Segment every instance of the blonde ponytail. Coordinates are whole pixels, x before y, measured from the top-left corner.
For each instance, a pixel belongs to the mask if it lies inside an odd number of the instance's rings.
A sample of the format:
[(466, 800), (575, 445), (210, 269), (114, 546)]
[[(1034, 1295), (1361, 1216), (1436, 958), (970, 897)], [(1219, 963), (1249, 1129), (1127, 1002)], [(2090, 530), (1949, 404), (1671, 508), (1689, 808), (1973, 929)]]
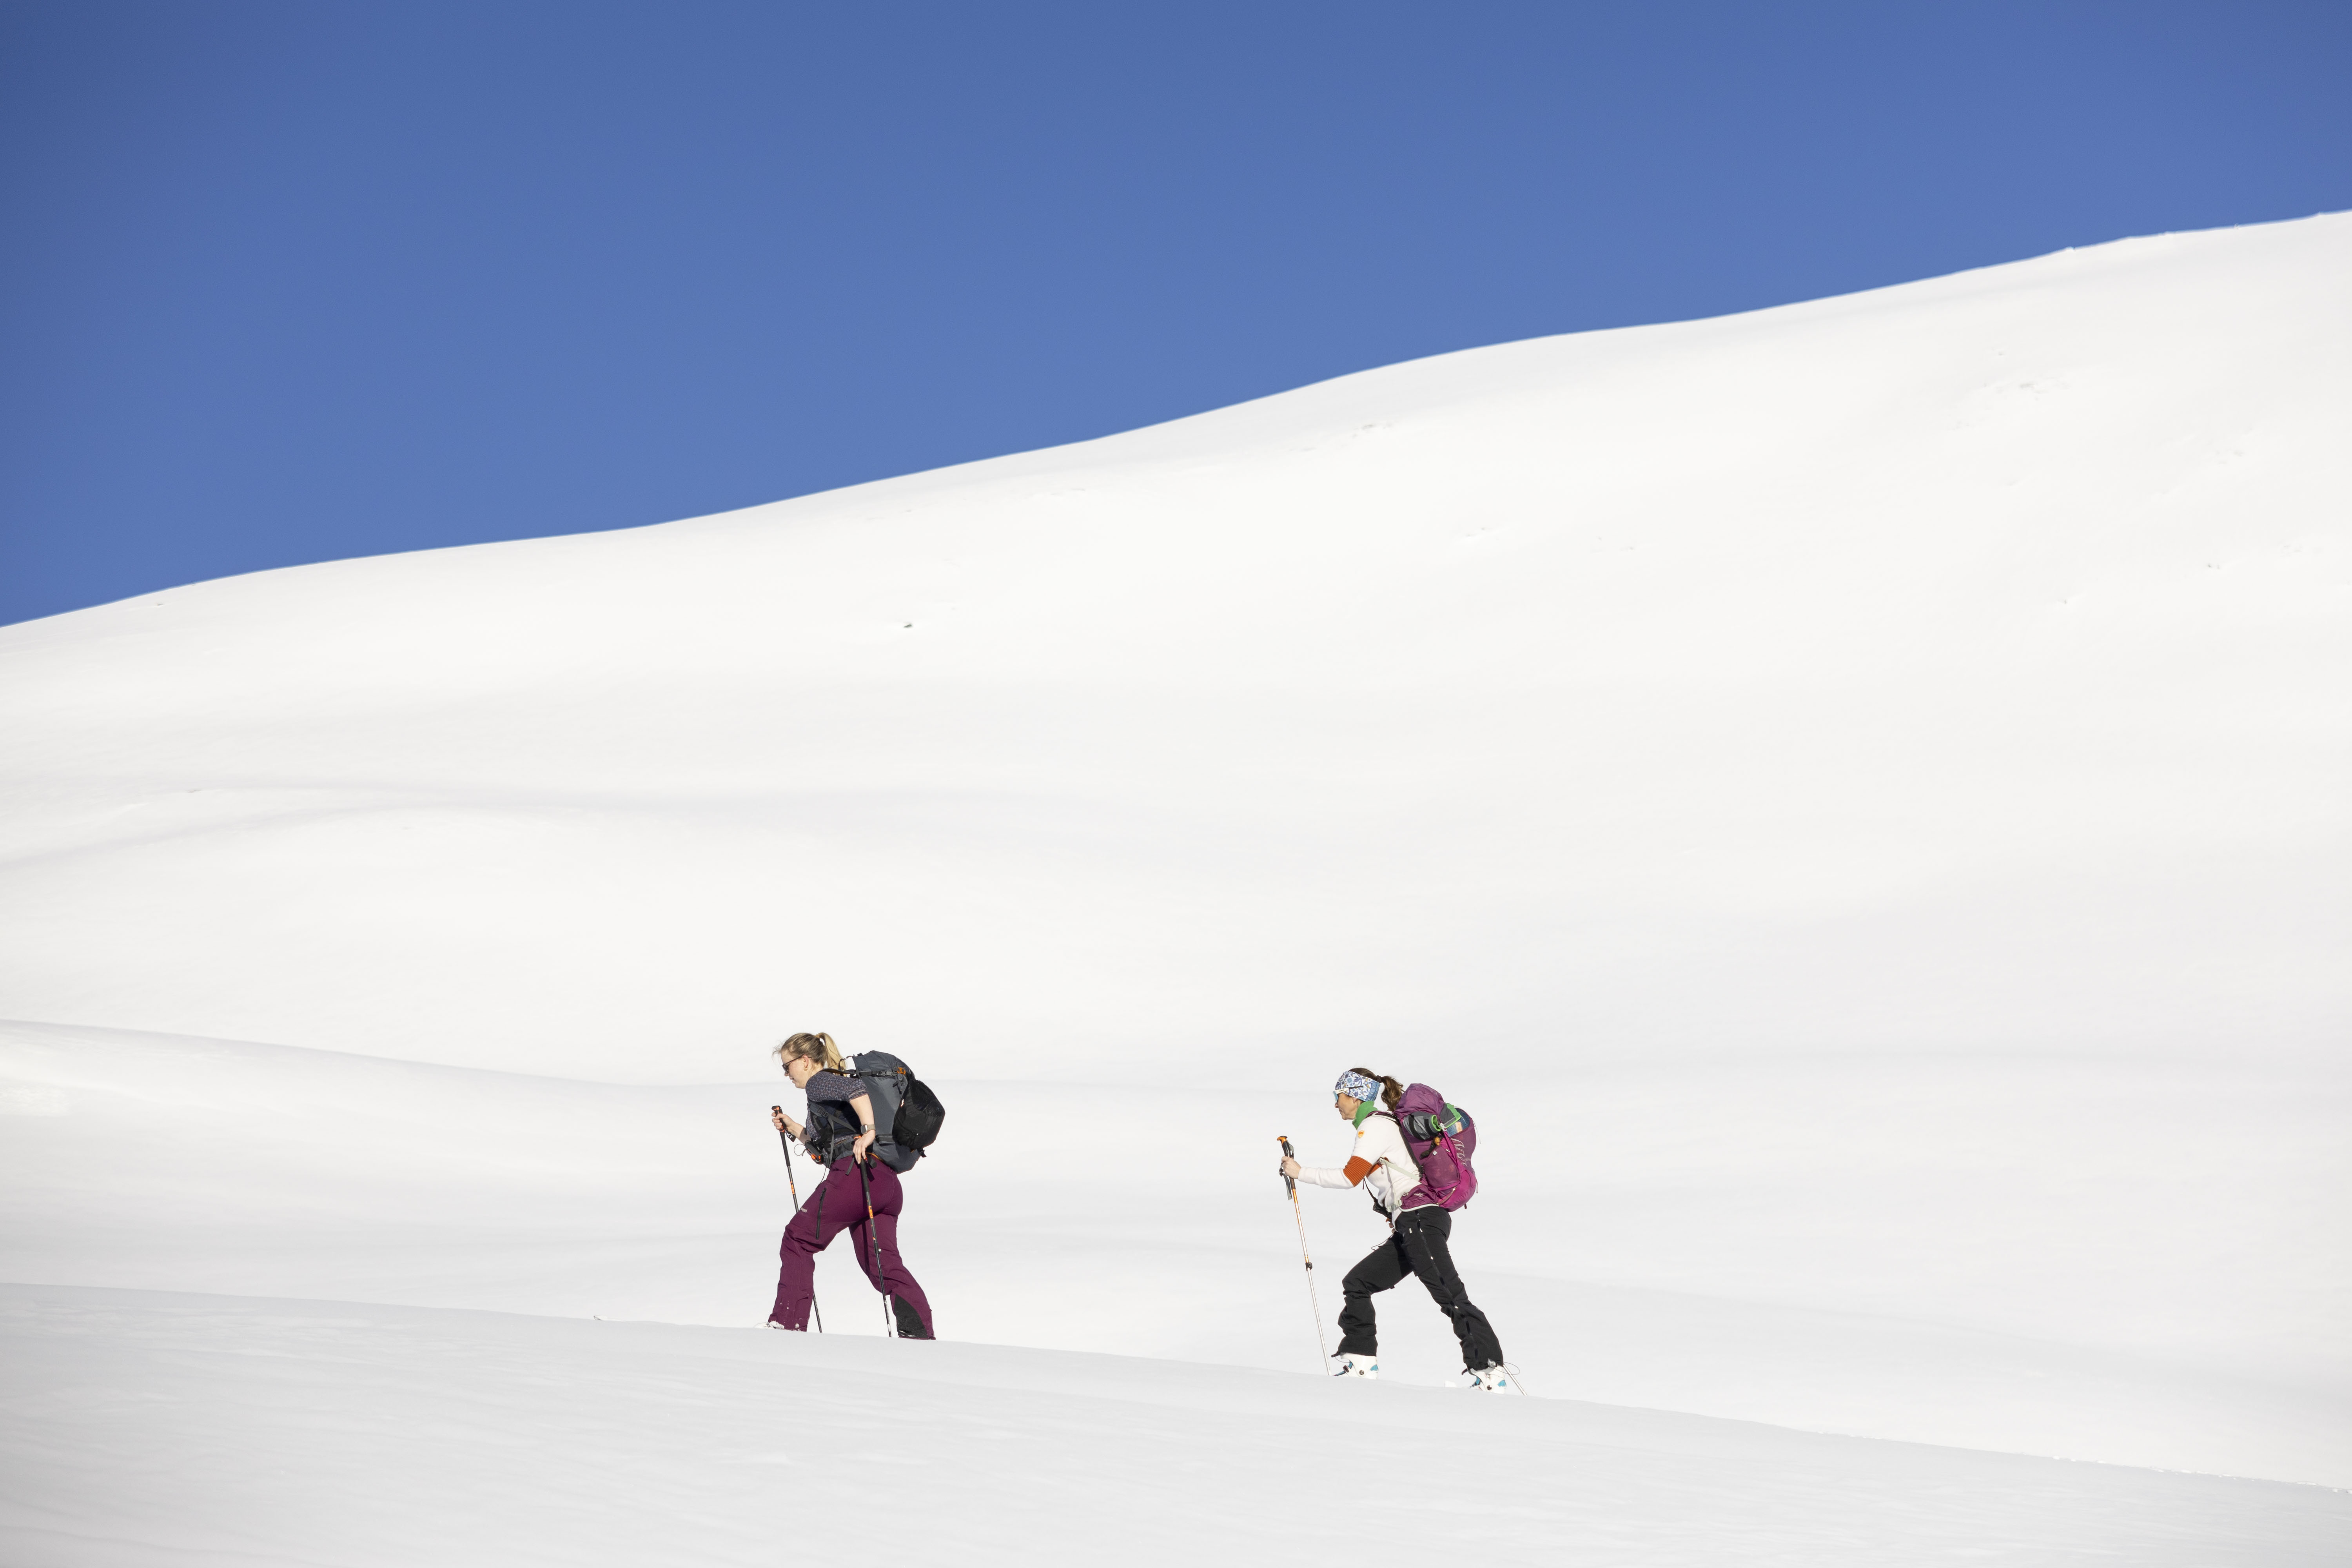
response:
[(833, 1037), (827, 1033), (803, 1033), (794, 1034), (772, 1051), (782, 1062), (798, 1058), (814, 1060), (824, 1070), (844, 1075), (849, 1074), (849, 1068)]

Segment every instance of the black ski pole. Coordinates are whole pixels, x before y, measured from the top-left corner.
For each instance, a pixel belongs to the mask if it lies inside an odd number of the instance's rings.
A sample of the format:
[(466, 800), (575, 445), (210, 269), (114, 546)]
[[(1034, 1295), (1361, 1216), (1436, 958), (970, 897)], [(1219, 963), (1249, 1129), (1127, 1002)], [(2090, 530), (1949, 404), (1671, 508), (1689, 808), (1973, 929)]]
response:
[(883, 1273), (877, 1226), (870, 1194), (870, 1184), (865, 1163), (861, 1157), (858, 1163), (862, 1191), (864, 1194), (869, 1240), (872, 1247), (874, 1282), (883, 1297), (882, 1307), (885, 1323), (885, 1337), (896, 1337), (896, 1325), (891, 1308), (891, 1298)]
[[(794, 1215), (801, 1212), (791, 1153), (791, 1142), (782, 1126), (778, 1126), (779, 1137), (787, 1166), (788, 1186), (791, 1193)], [(812, 1309), (817, 1331), (823, 1333), (821, 1309), (816, 1300), (814, 1285), (814, 1273), (812, 1269)], [(782, 1118), (781, 1105), (772, 1106), (772, 1110), (776, 1117)], [(819, 1224), (821, 1232), (822, 1206), (820, 1191)]]
[[(1321, 1359), (1318, 1363), (1318, 1373), (1328, 1373), (1329, 1356), (1319, 1306), (1319, 1294), (1317, 1289), (1303, 1218), (1303, 1210), (1297, 1196), (1295, 1179), (1285, 1173), (1286, 1187), (1293, 1204), (1302, 1251), (1302, 1258), (1310, 1291), (1310, 1306), (1313, 1313)], [(1286, 1161), (1295, 1159), (1295, 1152), (1286, 1134), (1277, 1137)]]

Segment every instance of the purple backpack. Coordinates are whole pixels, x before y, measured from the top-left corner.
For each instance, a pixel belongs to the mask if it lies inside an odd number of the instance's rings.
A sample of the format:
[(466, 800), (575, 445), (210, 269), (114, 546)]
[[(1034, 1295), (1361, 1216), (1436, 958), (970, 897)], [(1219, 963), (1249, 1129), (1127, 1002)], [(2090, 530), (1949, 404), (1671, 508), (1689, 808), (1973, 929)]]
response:
[(1433, 1204), (1449, 1211), (1463, 1208), (1477, 1191), (1477, 1179), (1471, 1163), (1476, 1142), (1475, 1123), (1466, 1111), (1444, 1102), (1435, 1089), (1418, 1082), (1407, 1088), (1393, 1113), (1420, 1173), (1420, 1183), (1403, 1196), (1400, 1207), (1408, 1208)]

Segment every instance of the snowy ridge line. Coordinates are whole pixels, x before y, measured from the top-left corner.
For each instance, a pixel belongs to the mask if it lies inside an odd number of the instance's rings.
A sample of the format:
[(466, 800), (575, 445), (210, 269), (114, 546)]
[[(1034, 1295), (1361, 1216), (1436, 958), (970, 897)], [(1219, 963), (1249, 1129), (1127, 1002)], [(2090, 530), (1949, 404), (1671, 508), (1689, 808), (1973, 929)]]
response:
[[(23, 1018), (0, 1018), (0, 1033), (14, 1045), (151, 1046), (157, 1052), (141, 1070), (168, 1068), (174, 1058), (186, 1061), (192, 1081), (206, 1069), (240, 1058), (291, 1068), (309, 1060), (352, 1064), (350, 1070), (383, 1070), (447, 1076), (451, 1081), (575, 1086), (585, 1089), (637, 1091), (768, 1089), (766, 1079), (706, 1080), (646, 1083), (469, 1066), (326, 1047)], [(71, 1073), (78, 1059), (89, 1065), (93, 1058), (56, 1051), (48, 1056), (50, 1072)]]
[[(1342, 440), (1363, 430), (1362, 419), (1468, 411), (1517, 392), (1513, 374), (1554, 376), (1566, 357), (1574, 373), (1604, 374), (1624, 346), (1648, 356), (1671, 346), (1678, 331), (1704, 338), (1738, 322), (1772, 331), (1790, 322), (1833, 320), (1847, 313), (1877, 314), (1892, 307), (1934, 307), (2059, 281), (2074, 264), (2142, 266), (2181, 258), (2179, 254), (2283, 226), (2352, 222), (2352, 213), (2336, 212), (2288, 220), (2135, 236), (1815, 300), (1792, 301), (1721, 316), (1692, 318), (1501, 342), (1449, 351), (1342, 374), (1238, 403), (1078, 442), (993, 457), (648, 527), (722, 526), (783, 510), (866, 504), (873, 520), (893, 516), (901, 504), (936, 488), (965, 493), (992, 483), (1015, 488), (1147, 464), (1178, 465), (1222, 457), (1246, 444), (1288, 449), (1289, 442)], [(491, 549), (535, 542), (523, 539), (448, 548)]]

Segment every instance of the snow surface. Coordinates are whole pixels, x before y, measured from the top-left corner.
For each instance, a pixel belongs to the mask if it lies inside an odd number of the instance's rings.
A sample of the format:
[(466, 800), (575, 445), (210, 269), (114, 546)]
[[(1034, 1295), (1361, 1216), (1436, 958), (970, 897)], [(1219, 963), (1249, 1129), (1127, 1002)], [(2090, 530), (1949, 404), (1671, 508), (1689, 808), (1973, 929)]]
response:
[[(681, 524), (264, 573), (0, 630), (0, 1161), (9, 1563), (772, 1562), (824, 1455), (904, 1461), (932, 1500), (904, 1539), (951, 1557), (1292, 1553), (1336, 1539), (1339, 1500), (1368, 1495), (1487, 1545), (1605, 1562), (2346, 1561), (2352, 1466), (2352, 217), (2126, 243), (1741, 318), (1518, 343), (1387, 369), (1146, 431)], [(1340, 1157), (1325, 1085), (1356, 1062), (1436, 1083), (1480, 1115), (1485, 1192), (1456, 1231), (1462, 1267), (1538, 1398), (1444, 1394), (1453, 1346), (1417, 1293), (1385, 1299), (1381, 1386), (1321, 1385), (1273, 1135)], [(947, 1137), (910, 1183), (905, 1244), (951, 1343), (888, 1344), (845, 1256), (821, 1260), (824, 1342), (761, 1331), (786, 1196), (764, 1047), (810, 1026), (910, 1058), (950, 1101)], [(1430, 1426), (1433, 1484), (1402, 1500), (1349, 1453), (1364, 1405)], [(1306, 1194), (1326, 1293), (1379, 1231), (1358, 1197)]]
[[(1259, 1563), (1328, 1561), (1362, 1547), (1365, 1530), (1471, 1561), (1825, 1565), (1981, 1560), (2022, 1563), (2336, 1565), (2352, 1544), (2352, 1496), (2315, 1489), (1811, 1436), (1701, 1417), (1360, 1384), (1342, 1388), (1267, 1373), (950, 1343), (932, 1344), (284, 1300), (0, 1286), (7, 1468), (29, 1497), (0, 1516), (11, 1562), (71, 1568), (163, 1568), (185, 1563), (770, 1564), (807, 1561)], [(1416, 1435), (1414, 1476), (1385, 1479), (1342, 1457), (1390, 1426)]]

